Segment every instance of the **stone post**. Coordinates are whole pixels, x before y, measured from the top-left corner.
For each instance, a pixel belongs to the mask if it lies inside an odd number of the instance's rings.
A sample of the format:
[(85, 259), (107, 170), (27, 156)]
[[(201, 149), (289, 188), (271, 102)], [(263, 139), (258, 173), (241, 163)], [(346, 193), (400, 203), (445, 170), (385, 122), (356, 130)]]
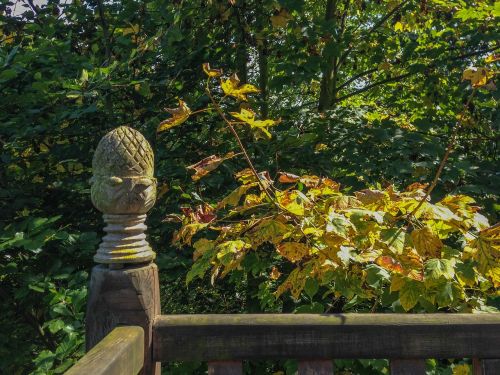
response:
[(92, 270), (87, 308), (86, 325), (86, 349), (91, 349), (114, 328), (121, 325), (139, 325), (145, 330), (145, 364), (141, 374), (160, 375), (160, 363), (152, 363), (152, 325), (155, 317), (160, 314), (159, 284), (157, 267), (153, 262), (155, 255), (146, 239), (145, 230), (146, 213), (153, 207), (156, 197), (156, 180), (154, 176), (154, 157), (151, 147), (141, 133), (129, 127), (121, 126), (111, 131), (102, 138), (97, 147), (92, 161), (93, 175), (91, 182), (91, 196), (94, 206), (103, 213), (105, 235), (93, 260), (99, 264)]

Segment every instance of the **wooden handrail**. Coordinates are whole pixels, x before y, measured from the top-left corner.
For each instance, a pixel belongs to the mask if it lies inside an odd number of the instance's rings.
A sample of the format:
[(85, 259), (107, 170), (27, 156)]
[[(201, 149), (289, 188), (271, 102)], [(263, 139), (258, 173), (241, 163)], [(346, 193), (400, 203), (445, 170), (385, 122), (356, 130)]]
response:
[(118, 327), (113, 330), (101, 341), (94, 347), (71, 368), (65, 373), (68, 375), (137, 375), (144, 365), (144, 331), (141, 327), (133, 326)]
[(430, 358), (500, 358), (500, 314), (334, 314), (330, 315), (302, 314), (223, 314), (219, 315), (162, 315), (157, 317), (153, 329), (153, 361), (213, 361), (267, 359), (294, 359), (303, 360), (337, 358), (372, 358), (403, 359)]

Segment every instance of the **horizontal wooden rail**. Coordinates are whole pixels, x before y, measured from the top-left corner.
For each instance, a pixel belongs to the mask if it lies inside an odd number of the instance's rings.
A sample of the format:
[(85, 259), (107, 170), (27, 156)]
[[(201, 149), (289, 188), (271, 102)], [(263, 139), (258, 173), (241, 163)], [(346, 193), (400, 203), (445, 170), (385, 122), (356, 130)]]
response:
[(500, 358), (500, 314), (335, 314), (331, 315), (299, 314), (225, 314), (219, 315), (162, 315), (156, 318), (153, 329), (153, 359), (157, 361), (214, 361), (268, 359), (294, 359), (298, 360), (364, 358), (410, 359), (429, 358)]
[(112, 331), (83, 357), (71, 368), (66, 373), (66, 375), (137, 375), (143, 367), (144, 361), (144, 331), (141, 327), (133, 326), (117, 327)]

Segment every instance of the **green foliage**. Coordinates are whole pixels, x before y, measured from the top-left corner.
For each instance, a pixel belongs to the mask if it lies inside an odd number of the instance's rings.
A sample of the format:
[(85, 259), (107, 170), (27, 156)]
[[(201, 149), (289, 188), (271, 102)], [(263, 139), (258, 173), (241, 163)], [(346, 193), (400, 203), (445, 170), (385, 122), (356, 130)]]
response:
[[(335, 274), (336, 293), (332, 294), (319, 282), (305, 280), (300, 300), (274, 297), (275, 288), (296, 269), (295, 264), (280, 257), (269, 240), (295, 222), (269, 222), (261, 225), (258, 251), (228, 244), (218, 247), (218, 231), (206, 237), (222, 255), (215, 261), (228, 268), (239, 248), (248, 253), (239, 264), (212, 288), (208, 276), (185, 285), (186, 275), (197, 276), (214, 265), (191, 228), (180, 239), (191, 238), (197, 249), (186, 246), (180, 251), (168, 244), (181, 216), (165, 215), (191, 205), (195, 216), (209, 218), (211, 209), (230, 211), (260, 199), (269, 209), (269, 199), (261, 196), (258, 182), (235, 181), (233, 175), (245, 167), (235, 138), (221, 122), (216, 110), (202, 111), (211, 102), (202, 83), (208, 73), (215, 82), (222, 76), (228, 96), (220, 108), (242, 123), (234, 125), (257, 171), (268, 171), (274, 182), (279, 171), (290, 171), (298, 175), (327, 176), (353, 191), (339, 190), (338, 197), (350, 196), (369, 187), (375, 190), (431, 181), (454, 131), (458, 113), (466, 114), (454, 138), (455, 144), (432, 195), (435, 203), (447, 195), (473, 197), (491, 223), (498, 221), (498, 95), (491, 72), (498, 71), (498, 10), (493, 1), (388, 1), (206, 0), (137, 2), (132, 0), (50, 1), (40, 4), (0, 0), (0, 250), (0, 325), (0, 373), (62, 373), (82, 352), (85, 297), (89, 271), (102, 226), (98, 213), (90, 206), (89, 183), (92, 152), (102, 134), (124, 123), (145, 133), (155, 150), (160, 199), (148, 218), (149, 236), (158, 255), (164, 312), (342, 311), (371, 309), (375, 302), (367, 294), (367, 289), (377, 292), (376, 310), (384, 306), (402, 310), (397, 291), (386, 291), (396, 272), (375, 264), (365, 264), (363, 280), (348, 272)], [(420, 298), (414, 308), (423, 310), (446, 309), (455, 303), (457, 279), (476, 290), (466, 291), (468, 307), (490, 309), (498, 300), (486, 298), (491, 288), (490, 264), (496, 259), (494, 234), (487, 230), (475, 238), (464, 237), (464, 230), (472, 225), (471, 219), (447, 234), (439, 256), (423, 261), (424, 278), (437, 279), (430, 303)], [(384, 227), (376, 213), (365, 220), (363, 211), (349, 217), (336, 211), (329, 221), (329, 229), (345, 235), (366, 221)], [(412, 239), (382, 227), (379, 245), (398, 255)], [(337, 362), (337, 368), (358, 373), (383, 372), (385, 361)], [(310, 190), (305, 181), (294, 183), (295, 205), (288, 205), (289, 215), (301, 214), (301, 200)], [(247, 365), (249, 372), (295, 371), (293, 363)], [(202, 372), (195, 364), (170, 366), (166, 373)], [(351, 262), (356, 253), (343, 248), (338, 261)], [(193, 250), (199, 265), (205, 258), (207, 264), (191, 273)], [(464, 110), (472, 85), (478, 86), (472, 100)], [(249, 100), (242, 107), (233, 97)], [(199, 65), (208, 60), (218, 69)], [(240, 82), (226, 74), (235, 71)], [(216, 90), (217, 101), (225, 94)]]

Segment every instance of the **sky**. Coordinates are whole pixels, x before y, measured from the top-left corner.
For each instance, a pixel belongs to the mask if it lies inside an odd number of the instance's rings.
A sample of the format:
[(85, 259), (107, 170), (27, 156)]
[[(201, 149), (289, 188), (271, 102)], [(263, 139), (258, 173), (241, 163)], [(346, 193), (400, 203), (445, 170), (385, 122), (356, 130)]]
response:
[[(29, 5), (28, 4), (27, 1), (23, 0), (15, 0), (13, 6), (11, 6), (13, 16), (16, 16), (23, 13), (27, 8), (25, 7)], [(48, 0), (33, 0), (33, 4), (35, 5), (42, 6), (46, 4)]]

